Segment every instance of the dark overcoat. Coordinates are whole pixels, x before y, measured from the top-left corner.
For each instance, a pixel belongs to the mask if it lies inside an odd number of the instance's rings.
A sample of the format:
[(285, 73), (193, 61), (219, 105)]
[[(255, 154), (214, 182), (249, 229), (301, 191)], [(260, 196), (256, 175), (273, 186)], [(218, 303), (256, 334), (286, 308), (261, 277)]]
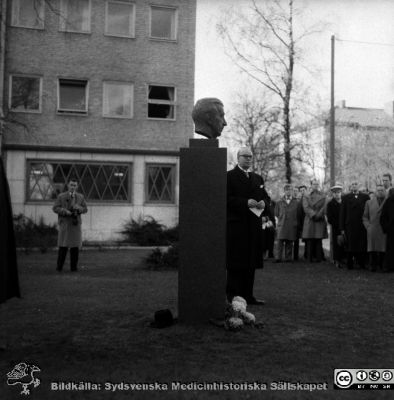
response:
[(20, 297), (19, 281), (18, 277), (17, 264), (16, 246), (13, 225), (13, 216), (9, 188), (2, 160), (0, 156), (0, 244), (0, 304), (13, 297)]
[(327, 203), (326, 212), (327, 220), (328, 222), (331, 226), (332, 233), (336, 236), (340, 235), (341, 231), (340, 226), (340, 217), (341, 203), (337, 201), (337, 200), (333, 198)]
[(394, 195), (390, 195), (383, 204), (380, 217), (380, 223), (383, 231), (386, 235), (386, 252), (384, 262), (384, 268), (387, 270), (394, 270)]
[(347, 251), (352, 252), (367, 252), (367, 233), (362, 220), (365, 204), (369, 199), (369, 195), (359, 192), (357, 194), (349, 193), (343, 196), (340, 217), (340, 227), (341, 231), (345, 231)]
[[(75, 197), (73, 201), (69, 192), (66, 192), (59, 194), (53, 207), (53, 211), (58, 214), (58, 223), (59, 227), (58, 244), (59, 247), (82, 247), (82, 233), (81, 224), (82, 226), (81, 214), (86, 213), (87, 211), (87, 206), (84, 197), (81, 193), (75, 193)], [(74, 224), (71, 217), (66, 215), (66, 210), (70, 210), (73, 205), (79, 206), (80, 210), (77, 219), (77, 224)]]
[[(227, 173), (227, 258), (226, 262), (228, 270), (237, 270), (261, 268), (263, 264), (262, 233), (262, 216), (267, 216), (269, 213), (268, 209), (269, 197), (264, 187), (264, 181), (262, 177), (255, 173), (251, 172), (249, 178), (245, 174), (237, 165), (236, 167)], [(257, 201), (264, 200), (267, 206), (261, 216), (257, 217), (248, 207), (248, 199), (254, 199)]]
[(338, 244), (338, 237), (341, 233), (340, 224), (340, 212), (342, 203), (333, 198), (327, 204), (326, 209), (326, 213), (327, 221), (331, 226), (331, 242), (333, 254), (333, 259), (336, 261), (340, 261), (345, 256), (345, 252), (344, 247)]
[(384, 233), (380, 224), (380, 217), (383, 205), (383, 202), (379, 205), (377, 198), (375, 196), (366, 202), (364, 210), (363, 219), (363, 223), (367, 231), (367, 241), (368, 239), (367, 248), (368, 252), (386, 252), (386, 236)]
[(298, 225), (300, 218), (300, 211), (298, 199), (292, 198), (291, 199), (288, 205), (284, 197), (276, 203), (275, 210), (275, 215), (278, 219), (277, 224), (277, 239), (282, 240), (288, 240), (293, 241), (297, 239)]

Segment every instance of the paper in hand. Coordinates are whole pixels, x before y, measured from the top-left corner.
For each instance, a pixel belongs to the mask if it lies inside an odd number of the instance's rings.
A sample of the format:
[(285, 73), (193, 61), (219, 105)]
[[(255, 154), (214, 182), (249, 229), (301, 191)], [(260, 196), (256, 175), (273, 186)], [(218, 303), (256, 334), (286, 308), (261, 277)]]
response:
[(251, 207), (253, 208), (249, 208), (250, 211), (254, 213), (257, 217), (260, 217), (262, 213), (264, 210), (265, 209), (260, 209), (256, 207)]

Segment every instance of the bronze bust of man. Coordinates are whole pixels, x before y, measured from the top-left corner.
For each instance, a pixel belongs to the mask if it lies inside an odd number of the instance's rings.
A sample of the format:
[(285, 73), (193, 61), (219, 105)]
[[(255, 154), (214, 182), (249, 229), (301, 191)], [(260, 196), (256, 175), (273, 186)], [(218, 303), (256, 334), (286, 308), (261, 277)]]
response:
[(210, 139), (214, 139), (219, 136), (220, 136), (223, 129), (227, 124), (224, 115), (224, 110), (223, 103), (219, 99), (215, 98), (202, 98), (197, 101), (194, 107), (192, 112), (192, 116), (195, 126), (195, 132), (204, 136)]

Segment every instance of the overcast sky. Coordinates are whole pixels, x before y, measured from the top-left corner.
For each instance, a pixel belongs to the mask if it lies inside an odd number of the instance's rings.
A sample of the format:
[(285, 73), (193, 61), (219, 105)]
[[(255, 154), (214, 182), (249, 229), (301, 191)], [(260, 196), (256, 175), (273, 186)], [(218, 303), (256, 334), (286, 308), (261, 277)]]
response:
[[(330, 38), (334, 33), (338, 39), (355, 41), (387, 43), (393, 46), (373, 45), (336, 41), (336, 101), (345, 99), (348, 106), (360, 107), (383, 108), (384, 103), (394, 100), (394, 0), (303, 0), (306, 5), (307, 18), (311, 20), (324, 21), (330, 24), (328, 29), (311, 43), (309, 49), (310, 60), (322, 70), (319, 91), (326, 100), (329, 109), (330, 67)], [(235, 93), (239, 91), (242, 85), (243, 75), (232, 65), (230, 60), (224, 53), (221, 40), (218, 36), (215, 27), (223, 7), (233, 4), (239, 7), (246, 7), (250, 0), (197, 0), (196, 76), (195, 99), (210, 96), (219, 97), (226, 104), (231, 103)]]

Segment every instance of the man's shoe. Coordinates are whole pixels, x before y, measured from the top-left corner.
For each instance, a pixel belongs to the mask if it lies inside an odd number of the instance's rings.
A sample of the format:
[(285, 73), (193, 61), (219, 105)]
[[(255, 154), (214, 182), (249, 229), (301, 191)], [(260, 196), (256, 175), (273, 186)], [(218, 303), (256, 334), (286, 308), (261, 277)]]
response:
[(280, 259), (276, 259), (275, 258), (274, 263), (282, 263), (282, 260)]
[(263, 300), (261, 300), (254, 298), (251, 299), (250, 298), (248, 302), (247, 300), (248, 305), (265, 305), (265, 301)]
[(56, 272), (61, 273), (62, 272), (62, 268), (57, 267), (56, 270)]

